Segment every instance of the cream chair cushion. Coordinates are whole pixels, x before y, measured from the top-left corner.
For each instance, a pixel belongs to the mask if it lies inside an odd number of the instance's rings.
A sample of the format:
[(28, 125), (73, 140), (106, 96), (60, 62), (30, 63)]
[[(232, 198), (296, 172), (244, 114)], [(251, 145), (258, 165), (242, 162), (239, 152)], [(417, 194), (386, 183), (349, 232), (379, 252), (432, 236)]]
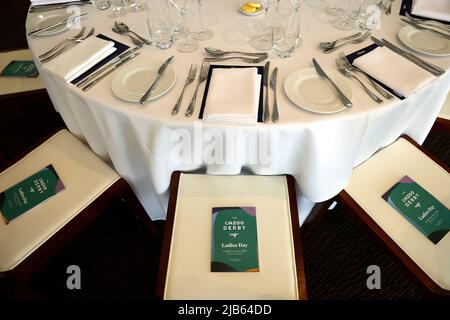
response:
[[(41, 89), (43, 89), (44, 85), (40, 76), (34, 78), (22, 78), (4, 77), (0, 77), (0, 95), (10, 94)], [(19, 50), (4, 52), (0, 52), (0, 72), (13, 60), (32, 60), (32, 56), (29, 49), (25, 49), (23, 50)]]
[(407, 175), (432, 194), (448, 208), (450, 204), (450, 175), (442, 168), (421, 151), (405, 139), (401, 138), (392, 144), (374, 155), (366, 162), (354, 169), (351, 179), (345, 190), (417, 265), (436, 283), (444, 289), (450, 290), (450, 232), (437, 244), (434, 244), (383, 199), (382, 195), (404, 176)]
[[(165, 299), (298, 299), (297, 280), (287, 183), (286, 178), (282, 176), (220, 176), (189, 174), (181, 174), (178, 193), (167, 274), (164, 296)], [(257, 229), (260, 272), (210, 272), (211, 252), (211, 208), (223, 206), (256, 206)]]
[(66, 130), (61, 130), (18, 162), (4, 171), (0, 173), (0, 191), (5, 190), (50, 164), (52, 164), (66, 188), (47, 201), (33, 208), (22, 216), (6, 225), (3, 219), (0, 223), (0, 273), (13, 269), (86, 207), (114, 183), (119, 177), (116, 172), (109, 167), (101, 160), (87, 147)]

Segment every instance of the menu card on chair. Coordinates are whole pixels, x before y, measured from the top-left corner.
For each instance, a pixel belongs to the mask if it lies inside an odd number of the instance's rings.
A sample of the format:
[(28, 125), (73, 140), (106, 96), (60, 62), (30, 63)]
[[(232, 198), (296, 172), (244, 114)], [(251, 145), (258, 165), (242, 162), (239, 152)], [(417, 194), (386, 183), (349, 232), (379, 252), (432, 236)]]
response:
[(409, 221), (424, 235), (436, 245), (450, 230), (450, 210), (417, 183), (407, 176), (405, 176), (381, 197), (385, 200)]
[(211, 272), (259, 272), (258, 245), (257, 240), (256, 207), (216, 207), (212, 209), (212, 233)]
[(0, 213), (7, 224), (19, 217), (27, 211), (40, 204), (64, 189), (64, 186), (57, 173), (52, 165), (49, 165), (13, 186), (0, 193)]

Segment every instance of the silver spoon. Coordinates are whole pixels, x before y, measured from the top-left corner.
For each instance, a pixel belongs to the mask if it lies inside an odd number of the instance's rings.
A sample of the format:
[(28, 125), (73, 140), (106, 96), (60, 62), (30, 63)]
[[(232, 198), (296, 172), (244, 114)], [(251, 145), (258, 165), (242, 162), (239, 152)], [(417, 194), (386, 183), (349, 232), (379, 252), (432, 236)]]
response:
[(204, 47), (205, 51), (212, 55), (217, 56), (221, 56), (229, 54), (241, 54), (253, 56), (263, 56), (266, 54), (264, 53), (252, 53), (236, 51), (225, 51), (218, 49), (210, 47)]
[(355, 39), (349, 40), (345, 42), (339, 44), (332, 48), (323, 50), (325, 51), (322, 52), (326, 54), (333, 52), (344, 45), (352, 43), (353, 44), (361, 43), (367, 39), (371, 34), (370, 32), (366, 32), (360, 37)]
[(239, 59), (245, 62), (250, 63), (258, 63), (263, 61), (268, 58), (268, 57), (267, 53), (256, 58), (251, 58), (238, 56), (232, 57), (218, 57), (204, 58), (204, 61), (209, 62), (213, 62), (229, 60), (234, 59)]
[(350, 40), (361, 36), (361, 32), (358, 32), (358, 33), (348, 36), (349, 37), (340, 38), (336, 40), (328, 42), (320, 42), (319, 45), (322, 49), (330, 49), (336, 46), (336, 44), (340, 41)]
[(118, 30), (123, 33), (131, 33), (133, 34), (140, 40), (144, 43), (148, 45), (152, 45), (152, 42), (142, 37), (133, 31), (129, 29), (129, 27), (125, 24), (121, 22), (115, 21), (115, 23), (114, 24), (117, 29)]
[(143, 42), (138, 39), (135, 38), (129, 34), (122, 32), (117, 28), (113, 26), (112, 31), (119, 34), (123, 34), (128, 36), (131, 40), (134, 45), (139, 46), (143, 45)]

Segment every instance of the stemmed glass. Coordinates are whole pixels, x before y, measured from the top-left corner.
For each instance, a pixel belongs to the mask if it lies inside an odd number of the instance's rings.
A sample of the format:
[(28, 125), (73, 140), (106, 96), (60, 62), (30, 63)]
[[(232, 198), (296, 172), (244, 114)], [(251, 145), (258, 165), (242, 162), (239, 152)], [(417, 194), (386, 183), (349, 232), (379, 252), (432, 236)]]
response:
[(126, 15), (127, 13), (126, 5), (124, 4), (123, 0), (111, 0), (111, 5), (108, 11), (107, 10), (107, 14), (109, 17), (116, 18), (121, 17)]
[(291, 0), (291, 2), (293, 6), (296, 18), (297, 24), (296, 26), (297, 30), (296, 29), (297, 36), (296, 41), (297, 47), (300, 47), (302, 45), (303, 41), (300, 37), (300, 27), (301, 25), (300, 20), (301, 22), (300, 11), (301, 5), (303, 1), (304, 0)]
[(353, 14), (353, 10), (352, 6), (353, 2), (352, 0), (347, 0), (346, 3), (339, 5), (341, 6), (335, 10), (337, 10), (336, 19), (332, 21), (331, 25), (337, 29), (347, 31), (347, 30), (351, 30), (355, 28), (355, 23)]
[(190, 31), (187, 23), (187, 19), (186, 15), (188, 10), (192, 3), (192, 0), (169, 0), (173, 5), (180, 13), (183, 18), (184, 39), (179, 40), (176, 47), (178, 51), (185, 53), (193, 52), (199, 48), (198, 42), (194, 40), (189, 38)]
[(128, 6), (127, 8), (129, 12), (140, 12), (146, 9), (146, 0), (123, 0), (126, 5)]
[(196, 40), (203, 41), (212, 38), (213, 34), (213, 32), (209, 29), (205, 28), (204, 23), (204, 21), (202, 11), (202, 0), (197, 0), (198, 4), (198, 9), (200, 29), (196, 32), (193, 32), (191, 35), (192, 38)]
[(261, 4), (263, 5), (265, 12), (265, 18), (263, 28), (263, 33), (252, 38), (250, 41), (251, 46), (256, 49), (264, 51), (269, 50), (273, 47), (274, 36), (273, 33), (274, 31), (272, 26), (270, 26), (271, 19), (270, 10), (273, 6), (276, 0), (261, 0)]

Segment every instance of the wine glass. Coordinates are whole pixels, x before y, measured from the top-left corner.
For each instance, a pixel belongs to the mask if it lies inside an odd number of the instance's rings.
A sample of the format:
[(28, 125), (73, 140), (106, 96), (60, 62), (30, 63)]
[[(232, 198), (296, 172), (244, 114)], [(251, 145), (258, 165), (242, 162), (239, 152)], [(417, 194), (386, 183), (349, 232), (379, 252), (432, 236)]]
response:
[(300, 37), (300, 31), (301, 22), (300, 24), (301, 19), (300, 14), (300, 9), (303, 2), (303, 0), (291, 0), (292, 5), (294, 9), (294, 14), (296, 17), (296, 29), (297, 27), (296, 34), (296, 43), (297, 47), (299, 47), (303, 44), (303, 40)]
[(265, 15), (264, 24), (262, 28), (262, 33), (252, 38), (250, 41), (251, 46), (259, 50), (265, 51), (269, 50), (273, 47), (274, 35), (274, 31), (272, 26), (270, 25), (272, 21), (272, 9), (276, 0), (261, 0), (261, 4), (262, 4), (265, 11)]
[(197, 31), (192, 33), (191, 36), (193, 39), (201, 41), (207, 40), (213, 37), (213, 32), (209, 29), (205, 28), (204, 23), (204, 21), (202, 11), (202, 1), (204, 0), (197, 0), (198, 4), (198, 9), (199, 19), (200, 29)]
[[(356, 25), (355, 24), (355, 12), (357, 11), (355, 7), (355, 0), (347, 0), (347, 1), (338, 5), (336, 13), (336, 18), (331, 22), (332, 26), (337, 29), (346, 31), (350, 30), (355, 29)], [(359, 2), (361, 0), (356, 0)]]
[(192, 52), (199, 48), (198, 42), (194, 40), (189, 38), (190, 31), (187, 23), (187, 19), (186, 15), (188, 10), (192, 3), (192, 0), (170, 0), (174, 7), (178, 10), (181, 15), (183, 19), (184, 38), (179, 41), (178, 42), (176, 47), (178, 51), (185, 53)]
[(140, 12), (144, 10), (145, 10), (147, 0), (123, 0), (124, 2), (127, 6), (127, 10), (130, 12)]
[(116, 18), (124, 16), (127, 14), (126, 6), (122, 0), (110, 0), (110, 5), (108, 9), (107, 14), (109, 17)]

